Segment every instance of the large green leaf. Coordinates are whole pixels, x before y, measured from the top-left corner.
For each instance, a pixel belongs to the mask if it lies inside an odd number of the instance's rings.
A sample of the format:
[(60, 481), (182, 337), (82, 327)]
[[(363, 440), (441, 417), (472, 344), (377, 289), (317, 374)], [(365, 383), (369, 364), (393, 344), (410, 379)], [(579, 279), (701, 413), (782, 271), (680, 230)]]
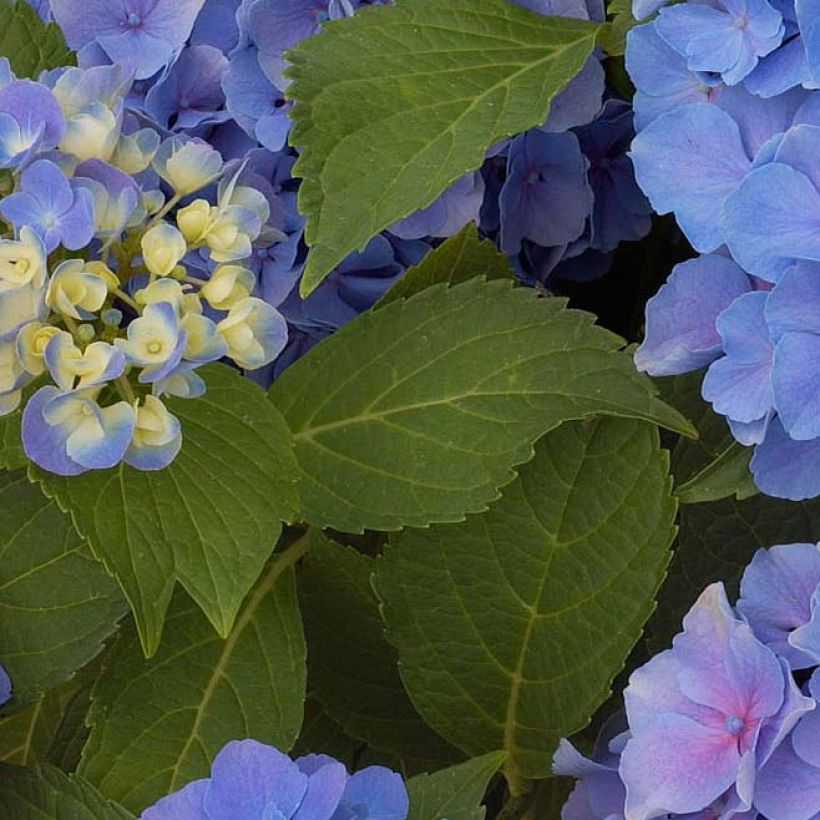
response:
[(101, 651), (104, 641), (115, 631), (117, 622), (128, 609), (117, 585), (94, 558), (84, 541), (76, 534), (69, 518), (35, 486), (27, 481), (23, 472), (0, 473), (0, 659), (14, 681), (15, 706), (36, 702), (41, 694), (67, 680)]
[(377, 308), (401, 298), (406, 298), (436, 284), (447, 283), (454, 285), (482, 275), (487, 280), (512, 277), (512, 270), (506, 256), (500, 252), (490, 240), (479, 240), (475, 223), (470, 223), (458, 234), (448, 239), (426, 255), (420, 264), (410, 268), (377, 304)]
[(301, 485), (303, 512), (308, 522), (354, 533), (366, 528), (388, 530), (463, 519), (464, 513), (481, 511), (513, 477), (512, 468), (530, 459), (534, 440), (564, 421), (601, 413), (647, 418), (687, 432), (692, 430), (678, 413), (654, 398), (651, 382), (635, 371), (630, 357), (618, 351), (622, 340), (594, 324), (592, 315), (564, 309), (564, 300), (538, 297), (532, 289), (514, 288), (511, 282), (473, 280), (448, 289), (440, 285), (362, 316), (317, 347), (283, 374), (273, 387), (270, 395), (290, 423), (304, 476)]
[(90, 784), (75, 776), (67, 776), (54, 767), (45, 766), (39, 771), (0, 764), (0, 817), (10, 820), (134, 820), (133, 816), (123, 808), (107, 800)]
[(421, 774), (409, 780), (407, 784), (410, 802), (409, 820), (483, 820), (485, 813), (482, 803), (489, 782), (506, 758), (505, 752), (492, 752), (432, 774)]
[(669, 479), (667, 454), (659, 448), (657, 428), (630, 419), (600, 419), (564, 425), (541, 440), (531, 461), (488, 512), (463, 523), (402, 532), (378, 562), (375, 582), (391, 640), (399, 649), (401, 675), (416, 709), (439, 733), (472, 756), (499, 748), (508, 752), (507, 773), (514, 790), (517, 778), (538, 779), (550, 776), (552, 754), (559, 740), (582, 728), (609, 693), (609, 688), (654, 607), (654, 598), (669, 560), (676, 508)]
[(167, 632), (155, 659), (144, 659), (135, 631), (125, 634), (108, 659), (106, 669), (93, 691), (89, 721), (92, 729), (79, 771), (109, 797), (136, 811), (208, 773), (212, 759), (228, 741), (252, 737), (286, 751), (293, 745), (302, 723), (306, 673), (304, 636), (296, 598), (293, 564), (304, 552), (301, 541), (273, 561), (247, 600), (227, 640), (219, 639), (197, 607), (183, 593), (178, 593), (169, 612)]
[(31, 473), (49, 495), (71, 514), (76, 527), (120, 584), (134, 614), (145, 654), (155, 653), (175, 583), (178, 579), (223, 637), (228, 635), (242, 601), (259, 575), (280, 536), (282, 520), (295, 516), (298, 470), (293, 454), (290, 433), (281, 417), (257, 386), (223, 364), (204, 368), (209, 392), (194, 400), (172, 400), (167, 403), (182, 422), (184, 440), (182, 451), (170, 467), (158, 472), (143, 472), (126, 466), (65, 478), (34, 468)]
[(50, 752), (61, 724), (66, 708), (76, 691), (76, 685), (68, 684), (51, 691), (26, 709), (4, 718), (0, 718), (0, 762), (31, 767), (50, 759)]
[(0, 417), (0, 467), (9, 470), (21, 469), (26, 466), (27, 460), (20, 437), (20, 426), (21, 414), (19, 410), (5, 416)]
[(660, 651), (668, 647), (673, 636), (680, 631), (683, 616), (708, 584), (718, 581), (725, 582), (731, 600), (736, 596), (741, 575), (757, 549), (778, 544), (820, 541), (820, 499), (796, 503), (759, 495), (744, 501), (732, 499), (681, 507), (679, 536), (668, 577), (660, 592), (657, 610), (647, 627), (652, 651)]
[(299, 587), (309, 649), (311, 693), (348, 735), (362, 739), (376, 748), (403, 758), (425, 758), (438, 767), (462, 759), (462, 755), (437, 735), (422, 721), (406, 694), (398, 672), (396, 651), (386, 640), (378, 603), (370, 583), (374, 561), (350, 548), (335, 544), (317, 533), (312, 533), (309, 553), (299, 573)]
[(36, 78), (42, 71), (75, 64), (74, 56), (67, 46), (60, 28), (54, 23), (45, 24), (35, 10), (24, 0), (0, 0), (0, 57), (8, 57), (12, 69), (18, 77)]
[(301, 284), (307, 294), (352, 251), (363, 248), (372, 236), (405, 216), (432, 203), (447, 187), (466, 172), (479, 167), (488, 148), (501, 139), (545, 122), (552, 98), (577, 74), (593, 51), (598, 27), (592, 23), (538, 15), (506, 0), (403, 0), (401, 4), (370, 9), (349, 20), (327, 25), (325, 33), (302, 41), (288, 56), (292, 62), (290, 95), (296, 102), (291, 141), (302, 153), (293, 173), (304, 178), (299, 195), (300, 210), (307, 215), (306, 238), (311, 250)]

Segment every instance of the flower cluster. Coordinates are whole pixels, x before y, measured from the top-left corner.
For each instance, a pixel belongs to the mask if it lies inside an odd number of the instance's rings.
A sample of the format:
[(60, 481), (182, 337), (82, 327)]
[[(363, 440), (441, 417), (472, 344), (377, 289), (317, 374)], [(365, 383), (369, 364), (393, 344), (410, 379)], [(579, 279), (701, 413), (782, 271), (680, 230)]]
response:
[[(473, 221), (507, 253), (521, 278), (530, 285), (563, 279), (594, 278), (606, 272), (618, 242), (642, 238), (649, 229), (650, 206), (638, 188), (626, 152), (633, 134), (630, 108), (607, 92), (600, 54), (595, 54), (554, 103), (546, 124), (494, 147), (480, 171), (460, 179), (431, 206), (393, 226), (343, 262), (307, 300), (297, 290), (307, 253), (303, 238), (304, 222), (295, 205), (298, 182), (291, 173), (298, 152), (288, 145), (291, 103), (287, 99), (286, 51), (319, 31), (324, 22), (351, 16), (367, 6), (387, 4), (392, 0), (138, 0), (124, 4), (108, 0), (92, 5), (78, 0), (52, 0), (51, 8), (83, 68), (125, 63), (134, 66), (136, 79), (125, 96), (125, 108), (159, 133), (204, 139), (227, 160), (245, 162), (245, 174), (267, 198), (271, 208), (270, 224), (280, 233), (270, 244), (256, 243), (246, 265), (255, 275), (259, 294), (288, 321), (288, 346), (279, 359), (253, 376), (264, 385), (307, 350), (371, 306), (436, 244)], [(604, 20), (602, 0), (514, 0), (535, 13)]]
[(733, 609), (721, 584), (709, 585), (683, 620), (683, 631), (674, 638), (672, 646), (632, 673), (624, 693), (626, 727), (620, 715), (608, 724), (599, 741), (600, 747), (592, 760), (584, 758), (566, 741), (562, 742), (554, 762), (556, 773), (578, 777), (578, 783), (562, 813), (563, 820), (640, 820), (664, 817), (811, 820), (820, 805), (820, 682), (820, 544), (794, 544), (758, 550), (742, 577), (739, 601)]
[(325, 755), (310, 754), (294, 761), (274, 748), (251, 740), (229, 742), (214, 759), (210, 778), (194, 781), (180, 791), (166, 797), (142, 813), (141, 820), (224, 820), (231, 818), (267, 818), (281, 820), (406, 820), (409, 808), (408, 793), (399, 775), (381, 766), (370, 766), (350, 776), (343, 764)]
[(225, 162), (216, 149), (196, 138), (161, 135), (155, 128), (143, 128), (124, 108), (135, 74), (128, 64), (58, 70), (45, 74), (39, 82), (15, 79), (6, 61), (0, 63), (0, 162), (6, 195), (0, 199), (0, 216), (7, 227), (0, 238), (0, 413), (10, 413), (26, 399), (21, 421), (25, 453), (42, 468), (66, 476), (125, 463), (142, 470), (160, 470), (172, 461), (181, 447), (181, 424), (163, 403), (164, 396), (193, 397), (203, 394), (206, 385), (195, 371), (201, 365), (227, 357), (243, 369), (255, 369), (270, 363), (282, 349), (288, 335), (283, 317), (265, 301), (253, 295), (257, 280), (246, 264), (256, 245), (266, 246), (284, 236), (270, 224), (271, 208), (263, 193), (242, 181), (243, 167)]
[[(768, 494), (796, 500), (820, 495), (820, 368), (818, 364), (820, 289), (820, 184), (815, 160), (820, 142), (820, 45), (817, 10), (812, 2), (720, 1), (707, 3), (688, 2), (662, 8), (654, 20), (630, 32), (626, 65), (636, 86), (635, 119), (638, 132), (631, 149), (637, 180), (657, 211), (672, 214), (701, 258), (679, 265), (647, 309), (646, 339), (636, 355), (637, 367), (654, 375), (674, 375), (708, 366), (702, 394), (727, 421), (736, 440), (756, 447), (751, 467), (758, 487)], [(636, 14), (651, 12), (664, 4), (636, 2)]]

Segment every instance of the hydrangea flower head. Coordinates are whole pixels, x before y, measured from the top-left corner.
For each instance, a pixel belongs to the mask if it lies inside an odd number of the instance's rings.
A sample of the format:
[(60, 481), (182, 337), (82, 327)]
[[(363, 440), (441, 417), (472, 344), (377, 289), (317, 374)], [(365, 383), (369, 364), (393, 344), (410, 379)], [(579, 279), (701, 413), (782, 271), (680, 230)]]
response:
[(193, 782), (180, 791), (164, 798), (141, 814), (141, 820), (258, 820), (265, 818), (294, 820), (404, 820), (408, 812), (408, 795), (399, 775), (381, 767), (370, 767), (350, 776), (342, 764), (326, 756), (310, 755), (294, 761), (275, 749), (252, 740), (228, 742), (213, 761), (210, 778)]
[(30, 159), (37, 151), (47, 151), (56, 147), (62, 139), (66, 128), (65, 118), (58, 102), (49, 89), (42, 85), (29, 80), (15, 80), (0, 88), (0, 168), (19, 167)]
[(626, 787), (626, 817), (630, 820), (648, 820), (659, 815), (702, 811), (721, 799), (738, 812), (751, 809), (757, 773), (802, 715), (814, 707), (814, 701), (800, 694), (785, 663), (755, 637), (750, 626), (734, 615), (721, 584), (708, 587), (684, 619), (684, 631), (674, 639), (673, 648), (658, 655), (634, 673), (624, 694), (630, 733), (621, 758), (620, 773)]
[(195, 19), (205, 0), (51, 0), (52, 13), (63, 31), (69, 45), (76, 50), (93, 45), (99, 46), (113, 63), (131, 63), (135, 66), (137, 79), (150, 77), (170, 63), (176, 51), (180, 49), (191, 33)]

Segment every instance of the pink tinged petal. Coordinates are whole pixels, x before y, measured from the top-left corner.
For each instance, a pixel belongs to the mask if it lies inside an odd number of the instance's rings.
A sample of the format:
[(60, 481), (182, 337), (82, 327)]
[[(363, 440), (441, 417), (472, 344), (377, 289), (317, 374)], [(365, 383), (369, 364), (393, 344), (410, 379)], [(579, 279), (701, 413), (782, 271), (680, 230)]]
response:
[(795, 752), (790, 741), (786, 741), (774, 753), (769, 761), (758, 774), (755, 793), (755, 807), (769, 817), (793, 820), (812, 820), (817, 817), (817, 811), (820, 804), (820, 769), (806, 763)]
[(751, 172), (737, 189), (726, 199), (721, 225), (728, 246), (734, 257), (745, 270), (775, 283), (795, 261), (802, 259), (820, 261), (820, 193), (806, 175), (784, 164), (770, 163)]
[(723, 351), (722, 341), (716, 327), (717, 316), (738, 297), (751, 290), (753, 284), (745, 272), (731, 260), (723, 256), (709, 255), (677, 265), (659, 292), (646, 305), (646, 338), (635, 354), (635, 365), (640, 370), (655, 375), (674, 375), (698, 369), (713, 362)]
[(662, 714), (632, 737), (626, 745), (620, 764), (620, 774), (626, 786), (626, 820), (648, 820), (661, 814), (695, 812), (712, 803), (736, 782), (741, 761), (736, 738), (725, 730), (704, 726), (680, 714)]
[(308, 779), (289, 758), (275, 749), (252, 740), (231, 741), (221, 750), (213, 762), (211, 783), (203, 801), (206, 817), (236, 820), (252, 820), (263, 817), (266, 807), (271, 807), (287, 818), (292, 817), (305, 796)]
[(203, 809), (203, 799), (208, 787), (209, 781), (204, 779), (192, 782), (179, 791), (165, 797), (144, 811), (140, 816), (140, 820), (209, 820)]
[(697, 250), (705, 253), (712, 252), (725, 243), (718, 223), (724, 200), (735, 190), (752, 164), (745, 151), (738, 126), (730, 116), (713, 105), (702, 103), (674, 110), (660, 116), (637, 135), (632, 145), (631, 155), (638, 183), (657, 211), (662, 214), (673, 212), (684, 232)]

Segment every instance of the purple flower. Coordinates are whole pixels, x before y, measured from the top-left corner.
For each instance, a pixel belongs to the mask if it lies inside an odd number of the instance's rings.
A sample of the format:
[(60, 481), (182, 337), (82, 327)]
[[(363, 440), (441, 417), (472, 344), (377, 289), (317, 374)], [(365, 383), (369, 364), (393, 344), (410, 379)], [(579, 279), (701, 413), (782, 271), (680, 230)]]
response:
[(593, 195), (586, 177), (588, 163), (581, 151), (577, 137), (573, 133), (551, 134), (538, 129), (534, 129), (515, 138), (510, 145), (508, 156), (508, 175), (500, 194), (501, 248), (506, 253), (518, 253), (525, 238), (542, 246), (549, 247), (568, 244), (582, 235), (593, 206)]
[(781, 44), (785, 31), (782, 15), (765, 0), (714, 0), (710, 3), (683, 3), (662, 9), (657, 20), (657, 31), (669, 45), (685, 57), (690, 70), (720, 74), (728, 85), (734, 85), (742, 81), (757, 65), (758, 59), (772, 52)]
[(436, 201), (426, 208), (400, 221), (390, 228), (391, 233), (403, 239), (409, 240), (430, 237), (442, 238), (455, 235), (470, 221), (478, 222), (479, 214), (485, 191), (483, 179), (479, 173), (473, 173), (460, 178), (443, 193)]
[(237, 46), (239, 39), (239, 31), (237, 19), (237, 10), (241, 4), (241, 0), (207, 0), (196, 19), (190, 38), (191, 45), (209, 45), (218, 48), (226, 54), (230, 52)]
[(683, 621), (684, 631), (674, 638), (672, 649), (661, 653), (632, 674), (624, 695), (631, 734), (621, 756), (620, 773), (626, 787), (626, 816), (632, 820), (645, 820), (665, 814), (702, 812), (719, 800), (724, 801), (723, 815), (751, 810), (757, 774), (803, 714), (814, 708), (814, 701), (800, 694), (785, 663), (755, 637), (750, 626), (734, 616), (721, 583), (708, 586)]
[[(801, 718), (790, 735), (774, 752), (759, 774), (755, 792), (755, 806), (769, 818), (800, 818), (804, 820), (816, 820), (818, 807), (820, 803), (820, 712), (815, 709)], [(809, 683), (809, 692), (814, 699), (820, 698), (820, 673), (816, 670)]]
[(8, 674), (2, 666), (0, 666), (0, 705), (8, 701), (12, 695), (12, 685), (11, 680)]
[(43, 85), (27, 80), (15, 80), (0, 88), (0, 168), (18, 166), (29, 160), (36, 152), (54, 149), (59, 144), (66, 130), (65, 117), (54, 95)]
[(148, 92), (145, 99), (145, 110), (164, 128), (171, 128), (176, 131), (192, 129), (202, 125), (210, 125), (223, 122), (230, 118), (230, 114), (222, 109), (225, 99), (222, 87), (222, 79), (228, 68), (228, 60), (219, 49), (208, 45), (186, 47), (175, 62)]
[(197, 15), (203, 6), (204, 0), (51, 0), (52, 11), (70, 46), (76, 50), (92, 44), (98, 45), (113, 63), (134, 63), (138, 79), (148, 78), (169, 64), (190, 35)]
[(688, 261), (676, 266), (667, 281), (646, 305), (646, 337), (634, 356), (637, 369), (656, 376), (675, 375), (696, 370), (711, 363), (723, 354), (723, 342), (716, 326), (718, 316), (739, 297), (751, 291), (753, 286), (750, 277), (730, 259), (715, 254)]
[(282, 92), (272, 84), (261, 68), (256, 48), (250, 47), (233, 54), (223, 80), (227, 109), (244, 131), (271, 151), (279, 151), (286, 146), (291, 123), (288, 113), (292, 105), (286, 101)]
[(47, 252), (53, 251), (61, 244), (69, 250), (79, 250), (89, 244), (95, 233), (95, 225), (93, 197), (89, 191), (69, 182), (58, 166), (47, 160), (38, 160), (26, 168), (21, 176), (18, 191), (0, 201), (0, 214), (18, 229), (27, 224), (42, 238)]
[(350, 777), (342, 764), (327, 756), (311, 755), (295, 761), (275, 749), (252, 740), (229, 742), (214, 759), (209, 778), (192, 782), (180, 791), (164, 798), (141, 814), (141, 820), (226, 820), (230, 818), (277, 818), (291, 820), (405, 820), (408, 810), (408, 797), (399, 775), (381, 767), (370, 767)]
[(817, 609), (820, 598), (820, 546), (813, 544), (791, 544), (758, 550), (743, 575), (741, 582), (741, 593), (736, 608), (751, 626), (757, 637), (777, 654), (788, 661), (793, 669), (801, 669), (817, 666), (820, 662), (820, 613)]
[(66, 393), (53, 386), (44, 386), (37, 391), (25, 407), (22, 420), (22, 439), (26, 455), (35, 463), (46, 470), (63, 476), (78, 475), (92, 469), (104, 469), (112, 467), (121, 462), (134, 433), (135, 417), (133, 408), (124, 401), (107, 407), (100, 407), (96, 400), (100, 388), (81, 389)]

